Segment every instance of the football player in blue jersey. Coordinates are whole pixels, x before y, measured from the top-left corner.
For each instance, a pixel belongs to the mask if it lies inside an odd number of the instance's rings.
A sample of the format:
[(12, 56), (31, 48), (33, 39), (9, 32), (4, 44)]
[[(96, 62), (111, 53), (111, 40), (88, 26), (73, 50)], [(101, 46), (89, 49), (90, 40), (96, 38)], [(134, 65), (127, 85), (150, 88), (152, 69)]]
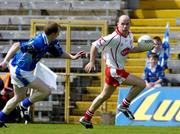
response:
[[(6, 104), (4, 108), (0, 112), (0, 127), (6, 127), (5, 122), (9, 114), (19, 103), (20, 101), (20, 108), (23, 113), (25, 118), (28, 118), (27, 112), (27, 108), (34, 103), (38, 101), (42, 100), (47, 97), (51, 94), (51, 88), (45, 83), (40, 79), (36, 77), (33, 73), (34, 68), (35, 69), (36, 65), (41, 58), (47, 53), (49, 53), (56, 57), (57, 57), (74, 60), (80, 58), (83, 54), (84, 56), (85, 52), (81, 51), (74, 55), (71, 55), (71, 54), (64, 51), (61, 46), (59, 41), (57, 39), (58, 36), (60, 31), (60, 25), (59, 25), (55, 22), (49, 22), (45, 27), (43, 32), (41, 32), (33, 38), (26, 42), (20, 42), (14, 43), (10, 49), (9, 50), (3, 61), (0, 63), (0, 67), (3, 68), (9, 66), (11, 78), (11, 81), (13, 85), (14, 91), (14, 97), (9, 100)], [(28, 88), (32, 88), (37, 90), (38, 91), (31, 95), (33, 96), (26, 98), (26, 92)]]

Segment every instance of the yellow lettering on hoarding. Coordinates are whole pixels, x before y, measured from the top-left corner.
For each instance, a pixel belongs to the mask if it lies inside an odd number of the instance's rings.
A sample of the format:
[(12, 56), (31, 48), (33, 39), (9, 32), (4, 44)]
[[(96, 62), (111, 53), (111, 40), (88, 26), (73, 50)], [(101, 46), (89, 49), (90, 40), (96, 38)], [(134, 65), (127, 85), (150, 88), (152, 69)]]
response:
[[(167, 121), (172, 120), (177, 111), (178, 109), (179, 111), (180, 105), (180, 100), (178, 100), (174, 101), (174, 102), (167, 112), (166, 111), (168, 108), (172, 101), (173, 100), (164, 100), (159, 107), (155, 113), (153, 117), (155, 121), (156, 120), (163, 121)], [(166, 115), (165, 113), (166, 112)]]
[(180, 121), (180, 110), (179, 110), (175, 118), (176, 121)]
[(172, 113), (170, 113), (174, 111), (169, 112), (171, 111), (169, 110), (165, 116), (164, 114), (168, 108), (172, 101), (173, 100), (164, 100), (158, 108), (153, 117), (154, 120), (167, 120), (165, 121), (169, 120), (173, 119), (172, 118), (174, 114), (172, 116)]
[(135, 120), (150, 120), (152, 116), (153, 115), (147, 115), (145, 114), (148, 109), (152, 104), (160, 93), (161, 92), (156, 92), (158, 93), (155, 93), (151, 95), (150, 95), (145, 99), (137, 110), (134, 115), (135, 116)]

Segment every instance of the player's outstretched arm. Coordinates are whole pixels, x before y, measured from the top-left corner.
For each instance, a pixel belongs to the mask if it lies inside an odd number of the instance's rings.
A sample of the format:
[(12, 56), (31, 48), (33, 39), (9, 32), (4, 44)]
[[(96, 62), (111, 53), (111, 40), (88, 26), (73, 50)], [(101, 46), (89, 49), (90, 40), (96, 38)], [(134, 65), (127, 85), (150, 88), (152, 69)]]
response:
[(145, 52), (139, 48), (139, 47), (135, 47), (129, 51), (131, 52), (129, 53), (134, 53)]
[(90, 59), (88, 63), (85, 67), (85, 71), (89, 73), (89, 71), (90, 73), (92, 69), (95, 69), (95, 62), (97, 49), (95, 45), (93, 45), (91, 46), (90, 55)]
[(74, 55), (68, 54), (70, 53), (64, 52), (61, 56), (61, 58), (70, 59), (74, 60), (78, 59), (87, 53), (83, 50), (81, 51), (80, 51)]
[(0, 67), (2, 68), (6, 68), (8, 64), (8, 63), (10, 60), (14, 55), (20, 48), (20, 43), (18, 42), (19, 43), (14, 43), (11, 48), (10, 48), (3, 61), (0, 63)]
[(87, 53), (83, 50), (81, 51), (77, 53), (75, 53), (77, 54), (73, 56), (73, 60), (79, 59), (81, 57)]
[(153, 44), (153, 47), (148, 49), (143, 49), (139, 46), (135, 46), (134, 48), (130, 50), (130, 53), (138, 53), (152, 50), (154, 48), (155, 44)]

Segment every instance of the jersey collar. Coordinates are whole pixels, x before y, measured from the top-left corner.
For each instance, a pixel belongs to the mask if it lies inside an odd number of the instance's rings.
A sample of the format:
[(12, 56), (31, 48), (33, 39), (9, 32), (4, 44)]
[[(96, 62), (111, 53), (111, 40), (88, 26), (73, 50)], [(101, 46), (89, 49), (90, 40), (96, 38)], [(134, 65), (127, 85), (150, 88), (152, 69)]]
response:
[(44, 42), (44, 43), (48, 45), (49, 43), (47, 36), (43, 31), (42, 35)]
[(115, 31), (117, 34), (126, 38), (129, 34), (129, 33), (128, 31), (128, 35), (126, 36), (122, 34), (123, 33), (119, 31), (118, 27), (116, 27)]

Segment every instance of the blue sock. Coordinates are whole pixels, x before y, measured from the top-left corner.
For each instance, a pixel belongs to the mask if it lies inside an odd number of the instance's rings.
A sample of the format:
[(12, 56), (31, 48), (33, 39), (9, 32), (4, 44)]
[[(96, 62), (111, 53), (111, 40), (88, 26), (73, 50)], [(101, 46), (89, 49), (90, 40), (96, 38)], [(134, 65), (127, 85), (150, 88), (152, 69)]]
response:
[(4, 112), (0, 111), (0, 121), (5, 122), (7, 118), (8, 114), (7, 116)]
[(34, 103), (30, 102), (29, 98), (25, 98), (21, 103), (21, 106), (27, 109), (29, 106), (33, 104)]

